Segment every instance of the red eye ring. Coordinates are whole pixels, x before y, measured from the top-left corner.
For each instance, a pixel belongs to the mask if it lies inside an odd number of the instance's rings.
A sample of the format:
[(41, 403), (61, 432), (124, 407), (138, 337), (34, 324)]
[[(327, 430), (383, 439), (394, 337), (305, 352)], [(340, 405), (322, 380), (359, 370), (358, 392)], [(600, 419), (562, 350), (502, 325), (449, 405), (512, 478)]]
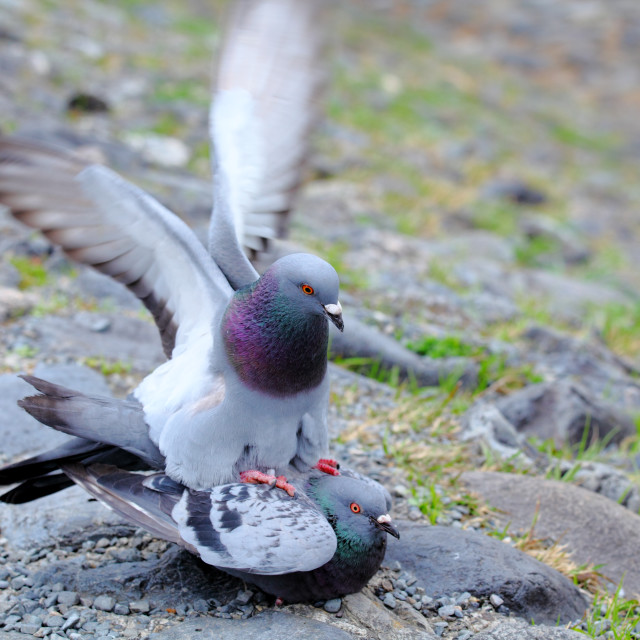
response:
[(353, 513), (357, 513), (356, 514), (361, 512), (361, 508), (359, 504), (354, 502), (350, 504), (350, 508)]
[(302, 291), (307, 295), (313, 295), (314, 293), (314, 288), (307, 284), (302, 284), (301, 287)]

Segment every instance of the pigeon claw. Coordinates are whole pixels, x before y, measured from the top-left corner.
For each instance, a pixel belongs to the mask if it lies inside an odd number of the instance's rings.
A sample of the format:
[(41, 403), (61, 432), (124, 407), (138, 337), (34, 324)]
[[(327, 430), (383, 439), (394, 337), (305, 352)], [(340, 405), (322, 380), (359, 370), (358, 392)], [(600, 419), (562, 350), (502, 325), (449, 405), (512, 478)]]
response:
[(256, 470), (248, 470), (240, 473), (240, 478), (242, 483), (259, 484), (266, 484), (272, 486), (274, 486), (276, 482), (275, 476)]
[(340, 475), (339, 468), (339, 464), (336, 460), (330, 459), (319, 459), (317, 464), (313, 467), (327, 474), (331, 475), (336, 476)]
[(253, 484), (264, 484), (284, 490), (289, 496), (294, 497), (295, 495), (295, 489), (287, 480), (285, 476), (276, 476), (256, 470), (248, 470), (240, 473), (241, 482)]
[(283, 490), (291, 497), (295, 497), (295, 488), (291, 484), (287, 482), (286, 476), (277, 476), (275, 486)]

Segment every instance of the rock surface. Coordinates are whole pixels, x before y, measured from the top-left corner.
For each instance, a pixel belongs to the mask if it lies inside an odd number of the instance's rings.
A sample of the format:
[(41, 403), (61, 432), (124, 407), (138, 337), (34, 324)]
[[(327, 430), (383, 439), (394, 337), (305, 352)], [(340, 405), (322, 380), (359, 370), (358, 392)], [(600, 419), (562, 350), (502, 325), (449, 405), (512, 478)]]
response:
[(576, 587), (566, 578), (552, 569), (504, 543), (479, 533), (436, 526), (429, 527), (409, 522), (400, 522), (402, 537), (397, 544), (389, 546), (385, 562), (397, 561), (418, 578), (418, 584), (424, 588), (426, 594), (432, 597), (446, 594), (468, 592), (478, 597), (488, 597), (496, 593), (504, 600), (508, 608), (518, 615), (540, 624), (572, 621), (582, 616), (586, 609), (587, 603)]
[(579, 640), (585, 636), (577, 632), (563, 628), (541, 625), (531, 625), (522, 620), (509, 620), (495, 623), (488, 629), (484, 630), (478, 634), (473, 636), (473, 640)]
[[(328, 8), (332, 38), (329, 107), (290, 231), (293, 244), (328, 258), (340, 271), (343, 305), (355, 332), (340, 353), (356, 358), (341, 364), (378, 379), (372, 381), (333, 365), (330, 422), (334, 457), (382, 481), (394, 495), (393, 515), (407, 519), (403, 542), (415, 531), (438, 531), (465, 550), (471, 533), (458, 534), (458, 527), (497, 529), (505, 524), (459, 493), (455, 479), (462, 471), (485, 466), (513, 471), (491, 498), (512, 508), (526, 530), (538, 485), (520, 494), (521, 472), (561, 475), (601, 495), (576, 499), (567, 481), (550, 494), (535, 534), (562, 535), (581, 500), (604, 518), (593, 526), (586, 508), (583, 527), (599, 534), (571, 537), (570, 551), (617, 566), (613, 551), (636, 543), (640, 459), (633, 424), (640, 409), (638, 283), (640, 268), (637, 173), (640, 145), (637, 88), (640, 84), (640, 5), (634, 0), (513, 3), (487, 0), (476, 10), (466, 1), (356, 0)], [(523, 584), (522, 553), (484, 536), (482, 546), (500, 544), (502, 574), (491, 584), (476, 579), (478, 596), (463, 592), (479, 558), (470, 552), (448, 591), (429, 596), (412, 573), (416, 557), (378, 572), (368, 589), (323, 608), (303, 605), (276, 611), (265, 595), (122, 523), (77, 491), (22, 507), (0, 507), (0, 619), (3, 636), (83, 640), (200, 635), (219, 622), (247, 634), (270, 629), (286, 638), (292, 626), (317, 624), (317, 635), (382, 638), (572, 638), (575, 633), (551, 627), (530, 627), (504, 615), (518, 613), (501, 588), (516, 569), (515, 585)], [(0, 129), (74, 149), (91, 161), (105, 162), (151, 192), (191, 225), (205, 244), (212, 197), (206, 140), (212, 52), (222, 27), (211, 7), (192, 3), (45, 3), (41, 0), (0, 1)], [(0, 367), (0, 430), (6, 462), (51, 445), (59, 436), (18, 411), (14, 400), (29, 391), (14, 375), (31, 371), (75, 388), (93, 378), (96, 392), (124, 396), (163, 358), (154, 326), (142, 319), (140, 302), (116, 282), (72, 264), (47, 242), (0, 211)], [(559, 611), (579, 610), (572, 590), (565, 596), (540, 578), (531, 586), (551, 624)], [(602, 439), (579, 461), (560, 442), (579, 442), (587, 421), (598, 438), (622, 428), (603, 451)], [(92, 373), (43, 370), (91, 358)], [(78, 95), (109, 111), (66, 111)], [(423, 357), (405, 350), (426, 340), (442, 348)], [(432, 557), (419, 560), (434, 573), (448, 569)], [(507, 567), (502, 555), (518, 559)]]
[[(26, 413), (17, 405), (17, 401), (28, 395), (37, 393), (33, 387), (13, 374), (1, 374), (0, 379), (0, 414), (4, 417), (0, 422), (0, 437), (2, 441), (2, 454), (5, 460), (13, 459), (59, 445), (69, 437), (46, 427)], [(111, 392), (102, 375), (89, 368), (75, 364), (39, 364), (33, 371), (34, 375), (86, 393), (110, 396)]]
[(285, 613), (275, 612), (266, 612), (250, 619), (241, 621), (216, 619), (212, 618), (186, 622), (181, 626), (157, 633), (153, 640), (179, 640), (195, 637), (205, 640), (215, 640), (222, 638), (233, 640), (280, 640), (285, 637), (294, 640), (306, 640), (310, 638), (316, 638), (320, 640), (352, 640), (354, 636), (331, 625)]
[(577, 564), (602, 564), (601, 572), (617, 585), (622, 579), (627, 595), (640, 594), (640, 568), (629, 561), (635, 554), (640, 544), (640, 517), (614, 502), (580, 487), (565, 483), (534, 477), (488, 472), (466, 472), (460, 477), (470, 490), (478, 493), (492, 506), (500, 510), (498, 518), (514, 532), (529, 531), (535, 519), (535, 533), (537, 537), (548, 538), (565, 546)]

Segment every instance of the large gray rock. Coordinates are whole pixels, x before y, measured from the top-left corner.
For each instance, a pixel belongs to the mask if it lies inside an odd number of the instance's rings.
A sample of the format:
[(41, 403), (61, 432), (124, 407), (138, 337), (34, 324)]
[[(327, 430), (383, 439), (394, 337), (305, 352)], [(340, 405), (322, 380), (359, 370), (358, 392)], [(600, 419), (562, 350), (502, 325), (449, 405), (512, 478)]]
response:
[(74, 287), (80, 290), (84, 295), (88, 295), (101, 300), (109, 299), (120, 308), (136, 310), (142, 309), (143, 306), (139, 299), (127, 288), (112, 278), (90, 268), (79, 267), (80, 272), (78, 276), (73, 282)]
[(0, 438), (2, 442), (2, 456), (4, 462), (9, 462), (18, 457), (61, 444), (68, 436), (46, 427), (29, 415), (17, 405), (17, 401), (34, 391), (32, 387), (14, 374), (2, 374), (0, 378), (0, 414), (3, 418), (0, 422)]
[(12, 547), (23, 549), (39, 548), (54, 545), (62, 539), (97, 526), (121, 523), (122, 519), (97, 501), (91, 501), (87, 493), (79, 487), (72, 487), (61, 492), (24, 504), (17, 505), (0, 503), (0, 530)]
[(586, 338), (579, 338), (545, 326), (534, 325), (528, 328), (521, 336), (528, 342), (527, 358), (536, 363), (554, 379), (561, 380), (567, 379), (579, 380), (581, 388), (588, 390), (592, 397), (605, 398), (620, 409), (635, 412), (640, 409), (640, 387), (637, 383), (638, 366), (614, 353), (601, 342)]
[(513, 619), (506, 619), (506, 620), (495, 622), (487, 629), (473, 636), (473, 640), (584, 640), (585, 636), (582, 634), (565, 628), (542, 625), (538, 626), (529, 624), (523, 620)]
[(397, 368), (401, 379), (413, 379), (421, 386), (438, 386), (442, 380), (454, 375), (458, 376), (465, 387), (472, 388), (477, 385), (477, 365), (469, 358), (434, 359), (422, 357), (406, 348), (397, 341), (374, 328), (363, 323), (353, 316), (345, 312), (345, 328), (343, 333), (336, 330), (331, 330), (330, 357), (357, 358), (367, 358), (379, 363), (387, 369)]
[(407, 623), (397, 616), (402, 615), (402, 611), (397, 611), (393, 614), (376, 598), (367, 597), (366, 591), (348, 595), (343, 600), (343, 607), (348, 616), (359, 626), (370, 631), (385, 640), (421, 640), (434, 637), (430, 626), (426, 619), (406, 603), (406, 611), (413, 614)]
[(187, 638), (197, 638), (201, 640), (217, 640), (221, 638), (228, 640), (281, 640), (285, 638), (292, 640), (352, 640), (357, 637), (332, 625), (327, 624), (308, 618), (296, 616), (281, 612), (267, 611), (246, 620), (237, 620), (214, 618), (200, 618), (196, 620), (189, 620), (153, 635), (155, 640), (183, 640)]
[(586, 602), (576, 587), (570, 581), (553, 569), (541, 563), (524, 553), (502, 542), (476, 532), (438, 526), (429, 527), (415, 522), (404, 521), (397, 524), (402, 532), (401, 541), (389, 543), (385, 563), (396, 561), (418, 578), (418, 583), (429, 596), (440, 596), (467, 591), (478, 597), (488, 598), (492, 594), (499, 594), (514, 614), (539, 623), (567, 622), (580, 618), (586, 609)]
[(601, 572), (616, 583), (624, 578), (624, 586), (627, 596), (640, 593), (640, 565), (629, 560), (637, 557), (640, 546), (640, 517), (612, 501), (588, 490), (567, 483), (548, 480), (536, 477), (493, 472), (466, 472), (461, 477), (462, 482), (471, 490), (479, 494), (492, 506), (500, 510), (494, 517), (502, 519), (514, 532), (528, 531), (536, 517), (535, 536), (555, 540), (566, 546), (576, 564), (602, 564)]
[(37, 334), (34, 344), (39, 350), (50, 355), (78, 358), (92, 356), (103, 357), (109, 361), (118, 360), (129, 363), (137, 370), (147, 372), (165, 361), (158, 332), (154, 324), (146, 321), (117, 314), (100, 314), (100, 327), (107, 320), (106, 329), (92, 330), (87, 320), (87, 314), (76, 317), (65, 317), (51, 316), (30, 320), (29, 328)]
[(529, 386), (496, 401), (496, 405), (500, 411), (517, 430), (527, 436), (535, 436), (542, 440), (553, 439), (559, 447), (568, 442), (573, 445), (580, 443), (587, 429), (587, 444), (595, 440), (607, 439), (616, 442), (636, 433), (636, 427), (631, 417), (618, 410), (615, 406), (597, 398), (577, 384), (567, 381), (557, 381)]

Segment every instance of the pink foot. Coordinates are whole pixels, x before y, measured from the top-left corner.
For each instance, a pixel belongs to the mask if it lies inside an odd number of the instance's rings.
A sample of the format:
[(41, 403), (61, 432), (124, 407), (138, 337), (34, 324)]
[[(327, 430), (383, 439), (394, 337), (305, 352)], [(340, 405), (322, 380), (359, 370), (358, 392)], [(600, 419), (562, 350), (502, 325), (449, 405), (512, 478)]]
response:
[(331, 475), (336, 476), (340, 475), (339, 468), (339, 464), (336, 460), (330, 459), (320, 459), (314, 468), (315, 468), (327, 474)]
[(283, 490), (293, 498), (295, 495), (295, 489), (287, 480), (285, 476), (280, 476), (276, 477), (273, 475), (261, 472), (257, 470), (248, 470), (240, 473), (241, 482), (255, 484), (265, 484), (279, 488)]

